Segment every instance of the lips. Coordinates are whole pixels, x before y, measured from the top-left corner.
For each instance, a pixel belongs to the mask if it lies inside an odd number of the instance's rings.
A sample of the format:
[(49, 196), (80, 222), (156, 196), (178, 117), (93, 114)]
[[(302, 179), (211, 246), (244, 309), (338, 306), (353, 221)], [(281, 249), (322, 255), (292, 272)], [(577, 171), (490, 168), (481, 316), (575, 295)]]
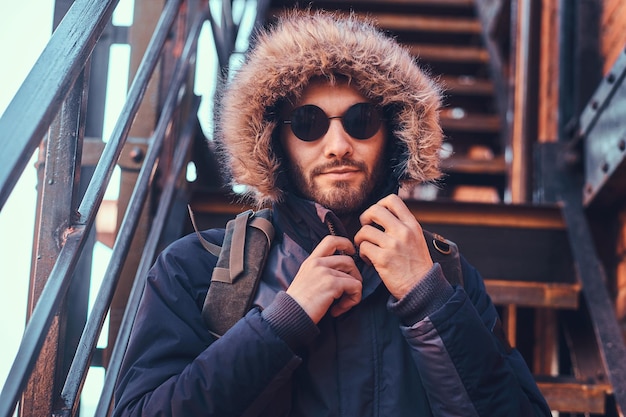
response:
[(348, 167), (347, 168), (337, 169), (328, 170), (321, 173), (322, 175), (327, 174), (346, 174), (359, 172), (360, 170), (356, 168)]

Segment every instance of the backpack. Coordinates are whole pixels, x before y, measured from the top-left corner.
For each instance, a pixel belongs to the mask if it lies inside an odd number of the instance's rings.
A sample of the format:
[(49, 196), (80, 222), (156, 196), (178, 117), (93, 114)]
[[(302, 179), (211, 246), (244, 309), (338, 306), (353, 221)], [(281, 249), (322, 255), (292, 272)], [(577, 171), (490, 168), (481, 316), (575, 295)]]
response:
[[(267, 208), (258, 211), (248, 210), (239, 214), (227, 223), (222, 247), (211, 243), (202, 237), (196, 225), (192, 209), (188, 206), (193, 227), (203, 247), (209, 252), (218, 258), (203, 305), (202, 316), (211, 334), (219, 338), (239, 320), (244, 316), (251, 307), (270, 249), (274, 235), (271, 209)], [(459, 252), (456, 244), (437, 234), (423, 230), (432, 260), (441, 265), (444, 275), (451, 285), (463, 285), (463, 280)]]

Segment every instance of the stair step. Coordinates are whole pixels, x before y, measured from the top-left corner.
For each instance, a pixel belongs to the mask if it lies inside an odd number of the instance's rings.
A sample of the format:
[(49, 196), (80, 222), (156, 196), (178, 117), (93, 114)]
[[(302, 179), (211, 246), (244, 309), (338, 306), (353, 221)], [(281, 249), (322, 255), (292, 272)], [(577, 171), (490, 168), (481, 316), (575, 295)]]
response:
[[(555, 205), (503, 204), (472, 203), (449, 201), (436, 201), (406, 200), (405, 203), (421, 222), (444, 225), (449, 225), (525, 229), (537, 229), (566, 231), (566, 226), (559, 207)], [(207, 192), (195, 193), (191, 206), (195, 212), (221, 216), (233, 216), (253, 207), (239, 202), (237, 197), (229, 196), (221, 192)]]
[(470, 96), (489, 95), (494, 94), (494, 86), (492, 81), (487, 79), (481, 79), (473, 77), (461, 76), (456, 77), (452, 76), (442, 76), (440, 81), (447, 94), (466, 95)]
[(506, 174), (506, 164), (504, 156), (497, 156), (492, 159), (478, 159), (462, 156), (453, 155), (441, 161), (441, 166), (444, 172), (450, 173), (471, 174), (504, 175)]
[(577, 309), (579, 306), (579, 298), (581, 287), (579, 283), (550, 283), (526, 281), (515, 281), (491, 279), (485, 279), (485, 284), (488, 292), (493, 301), (497, 305), (514, 305), (522, 307), (547, 308), (570, 309)]
[[(481, 33), (481, 24), (477, 19), (467, 18), (456, 18), (442, 17), (424, 16), (403, 14), (377, 13), (374, 17), (376, 24), (383, 29), (393, 31), (429, 32), (444, 33), (452, 33), (473, 35), (477, 35)], [(373, 15), (364, 13), (359, 15), (364, 17)]]
[(446, 131), (460, 131), (481, 133), (499, 133), (501, 129), (500, 118), (496, 115), (489, 115), (469, 114), (459, 118), (446, 114), (442, 114), (441, 119), (441, 124), (445, 132)]
[(487, 64), (489, 61), (489, 55), (487, 50), (481, 47), (467, 46), (461, 46), (430, 45), (414, 43), (406, 43), (411, 53), (422, 61), (431, 62), (460, 63), (470, 63)]
[(604, 415), (607, 395), (612, 389), (609, 383), (585, 383), (578, 381), (559, 378), (554, 378), (554, 381), (548, 381), (538, 380), (537, 385), (547, 401), (550, 408), (556, 411), (574, 413), (584, 413)]
[[(357, 7), (355, 6), (368, 5), (383, 6), (387, 7), (392, 6), (420, 6), (439, 7), (470, 8), (474, 6), (476, 0), (357, 0), (317, 0), (312, 4), (315, 6), (322, 6), (327, 7), (331, 5), (334, 7), (338, 7), (344, 4), (347, 6)], [(279, 1), (274, 3), (282, 4), (284, 5), (294, 3), (289, 1)]]

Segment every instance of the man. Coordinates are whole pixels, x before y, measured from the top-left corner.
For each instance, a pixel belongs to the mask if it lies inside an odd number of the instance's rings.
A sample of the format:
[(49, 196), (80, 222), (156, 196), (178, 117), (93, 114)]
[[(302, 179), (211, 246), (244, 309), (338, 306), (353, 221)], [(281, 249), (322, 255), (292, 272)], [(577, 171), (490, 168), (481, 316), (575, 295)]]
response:
[[(499, 320), (478, 273), (462, 259), (463, 286), (451, 286), (438, 263), (433, 262), (421, 226), (397, 194), (400, 184), (435, 180), (439, 175), (438, 152), (442, 137), (438, 122), (439, 90), (402, 47), (365, 22), (324, 13), (291, 12), (272, 29), (260, 35), (248, 59), (225, 90), (218, 122), (225, 166), (232, 168), (233, 182), (245, 185), (258, 205), (272, 204), (276, 234), (254, 302), (254, 308), (218, 339), (209, 333), (200, 314), (216, 258), (205, 251), (196, 235), (187, 236), (164, 250), (150, 273), (117, 388), (115, 415), (218, 416), (531, 416), (551, 414), (521, 356), (497, 335)], [(203, 238), (220, 245), (224, 230), (202, 231)]]

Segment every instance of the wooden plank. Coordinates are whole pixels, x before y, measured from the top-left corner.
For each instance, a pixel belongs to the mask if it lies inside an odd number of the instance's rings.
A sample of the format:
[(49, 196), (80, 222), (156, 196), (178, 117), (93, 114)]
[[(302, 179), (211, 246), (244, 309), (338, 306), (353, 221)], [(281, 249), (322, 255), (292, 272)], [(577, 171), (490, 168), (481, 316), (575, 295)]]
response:
[(485, 64), (489, 62), (489, 55), (486, 49), (479, 47), (463, 47), (436, 45), (429, 45), (412, 43), (407, 45), (411, 54), (423, 61), (448, 62), (457, 63), (474, 63)]
[(603, 8), (602, 18), (602, 24), (600, 30), (600, 44), (601, 54), (604, 59), (604, 66), (603, 70), (605, 75), (609, 73), (618, 56), (623, 52), (626, 45), (626, 2), (613, 0)]
[(556, 411), (576, 413), (605, 414), (606, 394), (612, 391), (609, 384), (590, 384), (579, 382), (551, 382), (537, 381), (537, 385), (547, 401), (550, 408)]
[(530, 100), (529, 96), (530, 90), (537, 87), (532, 84), (531, 65), (533, 65), (531, 48), (532, 16), (532, 7), (531, 0), (519, 0), (517, 4), (516, 17), (517, 21), (515, 25), (516, 31), (513, 51), (514, 57), (514, 73), (513, 112), (510, 145), (511, 162), (509, 166), (509, 182), (508, 186), (511, 203), (519, 203), (528, 201), (528, 180), (529, 151), (532, 134), (530, 130)]
[(441, 166), (444, 172), (475, 174), (502, 175), (506, 174), (506, 163), (503, 156), (497, 156), (492, 159), (479, 160), (465, 156), (454, 155), (441, 161)]
[(534, 339), (532, 372), (536, 375), (550, 375), (555, 376), (559, 374), (559, 365), (558, 356), (559, 338), (557, 310), (549, 306), (548, 307), (535, 309), (534, 324)]
[[(428, 201), (406, 200), (407, 207), (423, 222), (433, 224), (520, 228), (522, 229), (565, 230), (565, 226), (558, 206), (542, 205), (498, 205), (483, 203), (475, 203), (440, 201)], [(195, 193), (191, 206), (195, 212), (218, 216), (222, 215), (233, 216), (253, 207), (241, 202), (237, 202), (237, 197), (229, 196), (222, 193), (208, 192), (203, 194)]]
[(494, 93), (494, 88), (492, 80), (465, 76), (460, 76), (456, 77), (452, 76), (442, 76), (440, 82), (447, 93), (458, 95), (477, 95), (490, 95)]
[(453, 117), (446, 114), (442, 114), (441, 119), (441, 124), (444, 130), (472, 132), (495, 133), (499, 133), (501, 129), (500, 119), (498, 115), (478, 114), (469, 114), (459, 118)]
[[(477, 35), (481, 33), (481, 27), (480, 23), (477, 19), (469, 18), (452, 18), (405, 14), (375, 13), (374, 20), (377, 25), (385, 29), (393, 31), (428, 32), (439, 33), (451, 33), (473, 35)], [(373, 16), (369, 13), (357, 13), (357, 15), (364, 18)]]
[(505, 331), (505, 334), (511, 346), (515, 347), (517, 343), (517, 309), (515, 305), (510, 304), (505, 306), (504, 307), (502, 313), (502, 320)]
[[(362, 4), (370, 6), (419, 6), (440, 7), (469, 8), (474, 6), (474, 0), (357, 0), (317, 0), (311, 3), (315, 6), (323, 6), (327, 7), (330, 5), (335, 6), (342, 4), (353, 6), (358, 4)], [(284, 5), (292, 5), (293, 1), (281, 1), (276, 3)]]
[(538, 110), (538, 143), (555, 142), (558, 138), (559, 92), (559, 82), (560, 78), (559, 69), (559, 54), (560, 42), (559, 37), (560, 31), (559, 0), (547, 0), (542, 2), (541, 11), (541, 25), (542, 41), (540, 45), (540, 61)]
[[(498, 305), (506, 305), (511, 304), (523, 307), (541, 308), (574, 309), (578, 308), (579, 304), (580, 284), (576, 283), (571, 284), (561, 283), (550, 283), (526, 281), (512, 281), (492, 279), (485, 279), (485, 284), (488, 292), (494, 303)], [(528, 280), (532, 280), (531, 276)]]

